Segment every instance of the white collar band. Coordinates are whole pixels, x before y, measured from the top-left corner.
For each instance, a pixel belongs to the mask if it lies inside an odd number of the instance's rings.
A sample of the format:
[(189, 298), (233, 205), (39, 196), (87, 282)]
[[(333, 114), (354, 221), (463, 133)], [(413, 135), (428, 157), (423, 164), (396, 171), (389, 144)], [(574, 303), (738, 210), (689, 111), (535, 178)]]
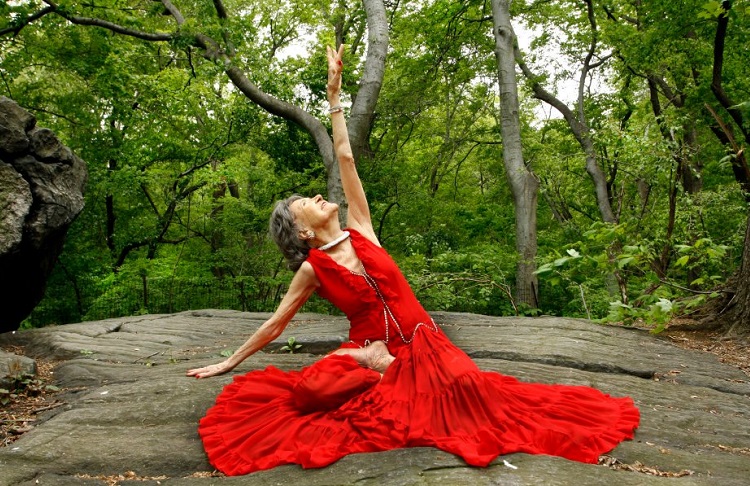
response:
[(334, 247), (345, 240), (350, 236), (350, 231), (344, 231), (340, 236), (333, 240), (317, 248), (322, 251), (324, 251)]

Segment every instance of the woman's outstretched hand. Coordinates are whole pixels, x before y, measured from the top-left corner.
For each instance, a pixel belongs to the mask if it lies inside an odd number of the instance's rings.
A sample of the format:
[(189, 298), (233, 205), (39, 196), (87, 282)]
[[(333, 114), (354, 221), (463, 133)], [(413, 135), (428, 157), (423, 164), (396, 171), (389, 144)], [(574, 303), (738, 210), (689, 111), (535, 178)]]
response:
[(187, 370), (186, 375), (188, 376), (193, 376), (197, 378), (205, 378), (218, 375), (223, 374), (234, 369), (225, 361), (215, 364), (210, 365), (205, 367)]
[(341, 44), (339, 47), (338, 52), (329, 46), (326, 46), (328, 65), (327, 97), (328, 95), (329, 102), (334, 101), (337, 103), (341, 88), (343, 65), (343, 56), (345, 45)]

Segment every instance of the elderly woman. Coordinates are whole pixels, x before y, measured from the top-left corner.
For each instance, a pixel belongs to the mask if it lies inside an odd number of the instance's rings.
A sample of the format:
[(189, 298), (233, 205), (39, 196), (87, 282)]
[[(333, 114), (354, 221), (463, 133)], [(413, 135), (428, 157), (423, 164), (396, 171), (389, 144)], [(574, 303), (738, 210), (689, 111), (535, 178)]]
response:
[(332, 120), (334, 144), (349, 209), (346, 231), (339, 226), (338, 206), (321, 198), (293, 196), (278, 203), (271, 218), (271, 233), (295, 274), (288, 290), (275, 313), (234, 354), (221, 363), (187, 371), (187, 375), (201, 378), (226, 373), (276, 338), (314, 291), (341, 309), (350, 321), (349, 341), (338, 350), (303, 370), (284, 372), (274, 367), (237, 376), (222, 392), (200, 423), (199, 429), (210, 463), (227, 475), (238, 475), (294, 462), (305, 467), (323, 467), (350, 453), (379, 451), (412, 446), (433, 446), (460, 455), (470, 465), (485, 466), (498, 455), (515, 452), (556, 455), (592, 464), (623, 440), (632, 438), (640, 416), (630, 398), (614, 398), (588, 387), (523, 383), (511, 377), (479, 370), (468, 356), (452, 344), (419, 303), (402, 274), (380, 244), (373, 229), (367, 200), (355, 167), (340, 101), (343, 45), (337, 51), (327, 47), (328, 69), (327, 92)]

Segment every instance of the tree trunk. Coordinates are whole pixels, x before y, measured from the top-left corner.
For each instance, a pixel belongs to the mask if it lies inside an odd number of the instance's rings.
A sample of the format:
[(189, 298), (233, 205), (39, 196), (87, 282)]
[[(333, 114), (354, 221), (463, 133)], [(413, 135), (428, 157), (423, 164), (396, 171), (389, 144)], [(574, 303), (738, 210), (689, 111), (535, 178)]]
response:
[(750, 216), (749, 214), (746, 230), (742, 259), (742, 263), (736, 277), (736, 292), (733, 299), (733, 306), (725, 316), (719, 317), (725, 320), (728, 334), (745, 335), (750, 334)]
[[(741, 266), (729, 280), (726, 286), (726, 297), (721, 299), (717, 302), (710, 302), (706, 307), (710, 313), (699, 323), (701, 327), (712, 329), (719, 329), (731, 336), (750, 336), (750, 213), (748, 213)], [(710, 312), (715, 310), (721, 309), (717, 312)]]
[(538, 190), (538, 181), (524, 163), (522, 150), (514, 50), (516, 39), (510, 20), (509, 0), (492, 0), (493, 27), (500, 93), (501, 117), (501, 130), (503, 145), (503, 156), (506, 173), (510, 184), (514, 202), (516, 229), (516, 249), (519, 257), (516, 276), (516, 300), (532, 308), (539, 308), (535, 258), (537, 251), (537, 234), (536, 217)]
[(363, 2), (366, 14), (368, 31), (367, 36), (368, 41), (367, 54), (364, 69), (352, 107), (348, 123), (348, 130), (353, 154), (355, 161), (359, 161), (369, 145), (368, 141), (374, 119), (375, 108), (379, 95), (385, 71), (385, 61), (389, 43), (389, 32), (385, 8), (382, 0), (364, 0)]
[(583, 149), (585, 154), (586, 160), (585, 167), (593, 183), (596, 197), (597, 205), (603, 221), (609, 223), (616, 223), (617, 219), (612, 208), (608, 182), (604, 172), (599, 165), (595, 147), (591, 136), (590, 129), (587, 124), (581, 123), (571, 125), (574, 135)]
[(711, 89), (716, 99), (727, 111), (744, 137), (746, 142), (750, 144), (750, 131), (746, 127), (746, 121), (742, 111), (739, 107), (735, 100), (731, 99), (724, 89), (723, 84), (723, 69), (725, 44), (729, 21), (730, 17), (729, 12), (732, 6), (732, 2), (728, 0), (723, 0), (722, 5), (723, 13), (717, 18), (717, 28), (714, 40), (713, 66), (712, 75)]
[(106, 218), (106, 234), (105, 236), (106, 244), (112, 256), (116, 256), (116, 249), (114, 237), (115, 237), (115, 228), (116, 216), (114, 206), (114, 198), (113, 194), (108, 194), (105, 196)]

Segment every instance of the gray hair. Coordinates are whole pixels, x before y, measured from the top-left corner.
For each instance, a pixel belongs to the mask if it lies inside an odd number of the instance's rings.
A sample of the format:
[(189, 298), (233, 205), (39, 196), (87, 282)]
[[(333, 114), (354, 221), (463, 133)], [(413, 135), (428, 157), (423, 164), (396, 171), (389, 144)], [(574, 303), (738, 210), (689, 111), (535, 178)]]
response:
[(295, 194), (284, 200), (278, 201), (273, 210), (270, 220), (270, 235), (286, 259), (288, 268), (295, 272), (298, 270), (309, 254), (310, 246), (307, 242), (300, 239), (299, 234), (300, 229), (290, 208), (291, 204), (297, 200), (302, 199), (302, 196)]

